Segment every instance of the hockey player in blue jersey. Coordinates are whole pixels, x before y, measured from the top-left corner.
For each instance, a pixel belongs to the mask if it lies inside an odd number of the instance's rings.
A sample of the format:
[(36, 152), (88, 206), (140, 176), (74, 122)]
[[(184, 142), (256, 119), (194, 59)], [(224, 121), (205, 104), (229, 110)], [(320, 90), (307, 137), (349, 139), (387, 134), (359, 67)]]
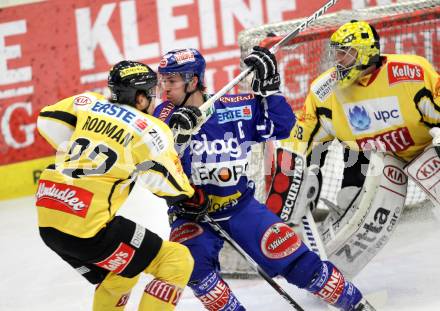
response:
[[(254, 198), (254, 183), (247, 178), (246, 173), (248, 165), (247, 156), (252, 144), (272, 139), (287, 138), (295, 121), (294, 114), (279, 90), (280, 82), (275, 56), (265, 49), (257, 46), (244, 62), (256, 70), (252, 84), (253, 94), (225, 95), (215, 102), (215, 112), (202, 126), (199, 132), (191, 136), (178, 134), (177, 143), (187, 145), (181, 157), (183, 169), (195, 186), (199, 201), (208, 200), (208, 212), (220, 225), (270, 276), (282, 275), (289, 282), (312, 293), (344, 311), (374, 310), (363, 298), (359, 290), (342, 275), (332, 263), (323, 261), (303, 244), (297, 234), (266, 207)], [(221, 276), (218, 257), (224, 241), (209, 225), (200, 220), (206, 211), (199, 208), (200, 202), (189, 201), (170, 208), (171, 232), (170, 240), (184, 244), (189, 248), (195, 260), (195, 265), (189, 284), (194, 293), (208, 310), (245, 310)], [(161, 89), (167, 100), (155, 109), (154, 115), (173, 127), (188, 129), (194, 128), (200, 113), (198, 109), (209, 96), (205, 93), (204, 81), (205, 61), (201, 54), (195, 49), (172, 50), (164, 55), (159, 65)]]

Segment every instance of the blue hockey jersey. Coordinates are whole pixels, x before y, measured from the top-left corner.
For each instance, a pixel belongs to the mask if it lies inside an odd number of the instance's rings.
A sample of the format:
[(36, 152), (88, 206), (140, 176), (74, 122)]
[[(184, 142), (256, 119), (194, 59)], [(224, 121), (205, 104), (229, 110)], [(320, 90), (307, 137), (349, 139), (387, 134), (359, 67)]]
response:
[[(204, 189), (209, 196), (210, 204), (209, 212), (219, 217), (238, 209), (241, 202), (254, 195), (254, 183), (247, 178), (248, 166), (248, 154), (253, 144), (272, 139), (280, 140), (288, 137), (295, 122), (295, 116), (285, 99), (281, 94), (272, 95), (264, 98), (253, 94), (240, 94), (236, 95), (225, 95), (214, 103), (215, 112), (201, 128), (197, 134), (193, 135), (190, 144), (183, 153), (181, 160), (185, 172), (193, 184)], [(168, 101), (157, 106), (153, 115), (167, 123), (174, 111), (178, 108)]]

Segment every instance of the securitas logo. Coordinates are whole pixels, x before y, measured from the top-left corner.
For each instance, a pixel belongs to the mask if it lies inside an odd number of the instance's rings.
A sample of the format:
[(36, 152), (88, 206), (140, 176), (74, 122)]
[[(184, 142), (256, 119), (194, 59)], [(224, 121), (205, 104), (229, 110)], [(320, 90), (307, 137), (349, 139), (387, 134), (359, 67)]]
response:
[(363, 131), (369, 128), (371, 124), (371, 120), (365, 108), (363, 107), (354, 106), (353, 108), (349, 109), (349, 119), (350, 123), (353, 127), (359, 131)]
[(417, 82), (424, 81), (424, 72), (422, 67), (418, 65), (405, 63), (394, 62), (390, 62), (388, 65), (388, 77), (390, 85), (402, 82)]
[(218, 109), (216, 110), (219, 123), (221, 124), (234, 121), (241, 120), (250, 120), (252, 117), (252, 110), (250, 105), (245, 105), (247, 106), (236, 107), (232, 107), (224, 109)]
[(394, 96), (390, 96), (388, 97), (383, 97), (370, 99), (357, 102), (344, 104), (343, 107), (353, 133), (356, 134), (367, 134), (389, 129), (390, 130), (396, 127), (403, 125), (403, 120), (399, 105), (398, 98)]

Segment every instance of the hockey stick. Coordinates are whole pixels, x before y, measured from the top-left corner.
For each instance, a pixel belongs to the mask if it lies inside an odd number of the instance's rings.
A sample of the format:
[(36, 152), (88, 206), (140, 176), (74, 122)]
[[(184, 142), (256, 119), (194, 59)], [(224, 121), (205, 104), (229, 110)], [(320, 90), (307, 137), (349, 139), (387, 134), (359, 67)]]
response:
[[(191, 135), (196, 133), (200, 130), (201, 126), (205, 123), (214, 112), (214, 104), (218, 99), (224, 95), (245, 78), (253, 71), (253, 68), (248, 67), (244, 70), (237, 76), (211, 97), (202, 105), (199, 108), (202, 113), (201, 120), (197, 126), (191, 130), (187, 130), (179, 129), (179, 134), (187, 135)], [(315, 20), (321, 16), (331, 7), (339, 0), (330, 0), (308, 17), (296, 28), (288, 34), (281, 40), (269, 50), (274, 54), (278, 51), (278, 49), (286, 44), (291, 40), (296, 37), (299, 33), (310, 27), (310, 26)]]
[(205, 215), (204, 220), (209, 223), (210, 226), (217, 232), (245, 259), (254, 270), (274, 288), (283, 298), (287, 300), (290, 305), (294, 307), (294, 309), (300, 311), (304, 311), (304, 309), (292, 298), (283, 290), (281, 286), (274, 281), (261, 267), (258, 263), (255, 262), (253, 258), (244, 251), (229, 235), (217, 222), (208, 215)]

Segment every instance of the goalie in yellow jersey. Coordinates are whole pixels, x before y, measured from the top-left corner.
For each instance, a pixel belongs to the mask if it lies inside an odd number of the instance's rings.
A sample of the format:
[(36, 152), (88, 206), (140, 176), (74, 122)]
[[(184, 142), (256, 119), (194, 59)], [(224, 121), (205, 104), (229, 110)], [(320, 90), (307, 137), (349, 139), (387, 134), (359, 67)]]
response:
[[(323, 160), (322, 154), (336, 138), (344, 147), (345, 171), (341, 189), (337, 195), (336, 203), (320, 198), (330, 208), (330, 213), (319, 228), (324, 246), (324, 252), (349, 278), (357, 274), (386, 243), (399, 220), (404, 204), (408, 175), (426, 191), (433, 201), (439, 204), (440, 191), (439, 174), (440, 160), (438, 156), (440, 137), (440, 76), (433, 67), (424, 57), (413, 55), (381, 54), (379, 35), (371, 24), (355, 20), (344, 24), (331, 35), (329, 48), (332, 67), (313, 81), (302, 111), (297, 114), (298, 119), (289, 138), (281, 142), (277, 154), (278, 158), (274, 181), (268, 197), (267, 205), (288, 223), (300, 225), (308, 217), (309, 207), (317, 205), (322, 181), (320, 170)], [(431, 146), (434, 137), (437, 142), (436, 148)], [(378, 174), (373, 172), (374, 168), (381, 168)], [(336, 180), (342, 176), (331, 176)]]
[(108, 85), (111, 91), (111, 99), (107, 100), (100, 94), (88, 92), (67, 98), (41, 110), (37, 124), (39, 132), (57, 151), (56, 163), (44, 170), (39, 181), (36, 199), (40, 234), (45, 244), (93, 284), (98, 284), (94, 295), (93, 311), (123, 310), (132, 289), (142, 272), (152, 274), (155, 278), (146, 286), (138, 310), (173, 310), (192, 272), (193, 260), (187, 248), (180, 244), (162, 240), (159, 236), (131, 220), (115, 215), (128, 196), (136, 180), (141, 180), (146, 188), (170, 204), (190, 202), (200, 208), (205, 208), (204, 196), (198, 191), (196, 196), (183, 171), (175, 149), (170, 129), (161, 121), (145, 113), (152, 111), (157, 77), (152, 69), (140, 62), (122, 61), (115, 65), (109, 73)]

